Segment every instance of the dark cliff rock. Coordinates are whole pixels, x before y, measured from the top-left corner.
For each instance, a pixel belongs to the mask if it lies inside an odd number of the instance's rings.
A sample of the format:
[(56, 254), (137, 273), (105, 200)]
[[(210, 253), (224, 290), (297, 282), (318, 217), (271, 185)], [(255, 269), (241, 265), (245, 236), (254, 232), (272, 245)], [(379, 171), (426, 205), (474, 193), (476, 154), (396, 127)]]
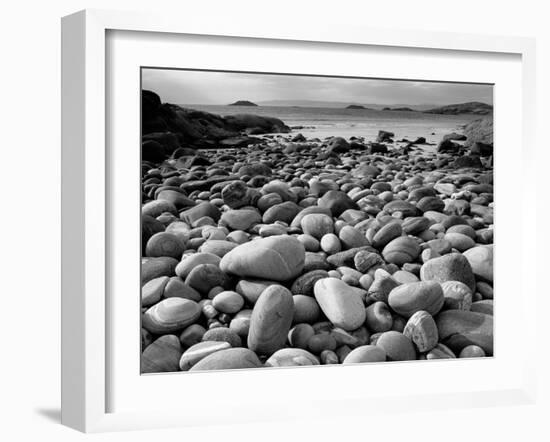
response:
[(286, 133), (290, 132), (290, 128), (284, 124), (281, 120), (273, 117), (267, 117), (250, 114), (239, 114), (237, 115), (229, 115), (223, 118), (224, 123), (228, 129), (236, 131), (244, 131), (254, 129), (256, 134), (261, 134), (256, 130), (260, 129), (261, 133)]
[(461, 145), (452, 141), (448, 139), (444, 139), (438, 144), (437, 148), (437, 152), (440, 153), (444, 153), (449, 152), (454, 153), (458, 153), (461, 147)]
[(444, 135), (443, 140), (460, 141), (465, 141), (467, 138), (467, 136), (463, 134), (459, 134), (454, 132), (449, 134)]
[(485, 118), (477, 119), (472, 121), (464, 126), (463, 132), (467, 139), (465, 143), (468, 147), (476, 142), (480, 142), (486, 144), (493, 144), (493, 117), (487, 117)]
[(393, 137), (396, 135), (392, 132), (391, 132), (383, 130), (379, 130), (376, 142), (381, 143), (387, 142), (392, 143), (393, 141)]
[(472, 154), (478, 154), (482, 156), (489, 156), (493, 154), (493, 121), (492, 117), (488, 117), (480, 119), (472, 121), (465, 126), (463, 131), (467, 138), (465, 143), (465, 147), (469, 147)]
[(487, 144), (480, 142), (475, 142), (470, 148), (470, 149), (471, 154), (477, 155), (484, 156), (484, 157), (493, 155), (493, 144)]
[(483, 166), (479, 156), (475, 155), (464, 155), (456, 158), (453, 163), (453, 167), (458, 169), (459, 168), (482, 168)]
[(184, 108), (173, 104), (162, 103), (158, 95), (151, 91), (143, 90), (142, 95), (142, 140), (145, 144), (145, 156), (152, 161), (159, 161), (159, 157), (166, 157), (176, 151), (180, 147), (203, 148), (213, 148), (243, 146), (261, 141), (260, 139), (248, 137), (252, 134), (257, 135), (271, 133), (289, 133), (290, 129), (284, 122), (276, 118), (245, 114), (233, 115), (225, 117), (202, 111)]
[(349, 151), (350, 147), (350, 145), (344, 138), (340, 137), (333, 137), (333, 138), (329, 140), (327, 147), (327, 152), (336, 153), (345, 153)]
[(384, 154), (388, 153), (388, 149), (386, 145), (382, 143), (375, 142), (372, 142), (368, 143), (368, 153), (371, 154)]

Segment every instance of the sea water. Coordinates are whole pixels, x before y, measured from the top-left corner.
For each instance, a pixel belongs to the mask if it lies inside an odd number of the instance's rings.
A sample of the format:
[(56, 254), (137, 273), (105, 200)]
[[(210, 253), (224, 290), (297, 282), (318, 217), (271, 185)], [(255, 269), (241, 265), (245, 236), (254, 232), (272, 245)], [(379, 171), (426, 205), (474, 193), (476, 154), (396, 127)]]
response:
[(419, 137), (425, 137), (428, 143), (438, 143), (444, 135), (453, 132), (461, 132), (463, 126), (472, 120), (482, 118), (477, 115), (445, 115), (431, 114), (414, 111), (387, 111), (371, 109), (353, 109), (267, 106), (239, 106), (191, 105), (181, 104), (182, 107), (204, 111), (220, 115), (249, 114), (279, 118), (288, 126), (304, 126), (299, 129), (293, 129), (291, 133), (301, 133), (307, 138), (318, 138), (322, 140), (327, 137), (340, 136), (348, 139), (353, 136), (362, 137), (367, 141), (375, 141), (379, 130), (394, 132), (396, 141), (403, 139), (414, 140)]

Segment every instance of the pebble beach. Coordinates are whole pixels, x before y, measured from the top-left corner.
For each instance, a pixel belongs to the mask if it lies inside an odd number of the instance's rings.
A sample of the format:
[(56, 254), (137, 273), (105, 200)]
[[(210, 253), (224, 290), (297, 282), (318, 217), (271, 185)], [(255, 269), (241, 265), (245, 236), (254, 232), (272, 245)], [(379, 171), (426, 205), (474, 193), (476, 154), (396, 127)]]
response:
[(380, 127), (376, 137), (315, 137), (310, 127), (306, 135), (277, 119), (246, 114), (224, 117), (165, 104), (153, 93), (145, 90), (142, 96), (142, 177), (141, 373), (242, 369), (403, 361), (487, 357), (493, 356), (493, 177), (492, 124), (485, 117), (444, 136), (435, 144), (426, 144), (426, 137), (396, 140), (391, 127)]

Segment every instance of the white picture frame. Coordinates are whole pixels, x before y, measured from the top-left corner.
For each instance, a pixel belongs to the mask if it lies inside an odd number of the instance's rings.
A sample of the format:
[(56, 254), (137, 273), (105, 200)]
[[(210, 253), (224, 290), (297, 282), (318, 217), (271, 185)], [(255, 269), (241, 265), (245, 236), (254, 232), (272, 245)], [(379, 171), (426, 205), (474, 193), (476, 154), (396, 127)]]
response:
[[(357, 28), (337, 25), (326, 27), (303, 26), (298, 29), (281, 23), (228, 21), (224, 24), (212, 22), (205, 17), (196, 17), (183, 23), (176, 17), (137, 13), (85, 10), (62, 19), (62, 407), (62, 423), (84, 432), (91, 432), (192, 425), (207, 425), (213, 415), (204, 416), (200, 407), (175, 409), (166, 402), (148, 406), (146, 396), (135, 410), (113, 408), (109, 398), (118, 378), (112, 374), (114, 324), (118, 314), (113, 312), (110, 292), (114, 286), (110, 267), (117, 260), (110, 245), (114, 241), (112, 185), (113, 170), (120, 166), (107, 145), (117, 137), (108, 132), (106, 122), (117, 114), (109, 106), (110, 83), (117, 76), (107, 67), (119, 53), (109, 50), (108, 33), (139, 33), (141, 39), (165, 37), (176, 40), (188, 36), (210, 36), (285, 45), (329, 44), (335, 52), (366, 47), (384, 49), (400, 48), (403, 52), (425, 49), (435, 54), (468, 54), (480, 60), (494, 53), (512, 57), (519, 72), (510, 81), (520, 82), (513, 98), (521, 109), (499, 114), (499, 101), (495, 102), (496, 124), (495, 142), (507, 142), (501, 135), (505, 124), (498, 125), (499, 118), (519, 118), (517, 132), (510, 132), (510, 138), (521, 145), (522, 170), (529, 170), (536, 157), (533, 135), (535, 88), (535, 48), (533, 39), (408, 31), (397, 32), (366, 27)], [(426, 389), (424, 394), (392, 386), (386, 393), (375, 392), (377, 411), (397, 412), (409, 409), (429, 409), (493, 405), (533, 403), (535, 395), (535, 323), (531, 320), (522, 331), (522, 352), (503, 377), (487, 383), (487, 389), (477, 385), (469, 389), (458, 381), (456, 390), (439, 392), (437, 388)], [(367, 412), (373, 406), (362, 400), (366, 393), (359, 388), (356, 393), (339, 395), (337, 387), (324, 399), (316, 396), (308, 399), (309, 409), (305, 411), (302, 402), (293, 400), (284, 407), (277, 401), (257, 407), (258, 393), (251, 392), (246, 401), (232, 396), (235, 413), (230, 419), (221, 412), (217, 414), (217, 422), (241, 422), (293, 418), (297, 416), (350, 415)], [(338, 367), (323, 367), (322, 371), (305, 369), (277, 370), (277, 375), (256, 372), (247, 375), (247, 382), (260, 386), (269, 375), (272, 385), (294, 378), (336, 379)], [(509, 291), (518, 290), (521, 295), (515, 301), (515, 308), (526, 315), (529, 305), (536, 304), (536, 280), (524, 277), (511, 283)], [(501, 192), (521, 202), (523, 220), (535, 219), (535, 192), (520, 189)], [(404, 370), (422, 377), (427, 368), (419, 363), (394, 364), (369, 366), (370, 373), (392, 373), (397, 377)], [(242, 381), (245, 371), (226, 373), (198, 373), (193, 382), (205, 379), (215, 384), (227, 380)], [(144, 390), (164, 388), (172, 382), (183, 382), (184, 375), (145, 377)], [(533, 242), (518, 242), (517, 249), (522, 275), (528, 274), (526, 257), (533, 253)], [(505, 337), (514, 345), (513, 337), (505, 336), (505, 299), (496, 321), (496, 342)], [(485, 370), (478, 361), (454, 361), (451, 370)], [(499, 362), (509, 362), (504, 348), (485, 368), (500, 369)], [(365, 366), (346, 367), (346, 379), (354, 379), (365, 373)], [(506, 212), (506, 200), (500, 199), (497, 214)], [(450, 362), (430, 362), (432, 368)], [(508, 228), (502, 216), (502, 231)], [(338, 402), (337, 410), (329, 405)]]

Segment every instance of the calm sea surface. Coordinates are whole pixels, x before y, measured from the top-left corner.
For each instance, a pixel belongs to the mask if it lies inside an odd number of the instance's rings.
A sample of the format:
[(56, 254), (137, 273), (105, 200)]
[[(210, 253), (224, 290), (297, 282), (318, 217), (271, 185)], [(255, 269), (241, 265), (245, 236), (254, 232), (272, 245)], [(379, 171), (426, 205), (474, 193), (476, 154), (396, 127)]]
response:
[(379, 130), (387, 130), (395, 133), (395, 140), (406, 138), (412, 140), (421, 136), (426, 138), (428, 142), (438, 143), (445, 134), (455, 131), (460, 132), (462, 126), (472, 120), (481, 117), (474, 115), (437, 115), (418, 112), (373, 110), (367, 109), (349, 109), (265, 106), (252, 107), (240, 106), (189, 105), (183, 105), (183, 107), (201, 110), (221, 115), (229, 115), (246, 113), (279, 118), (289, 126), (306, 126), (302, 129), (294, 129), (292, 133), (301, 133), (308, 138), (317, 137), (321, 139), (332, 136), (341, 136), (347, 139), (352, 136), (363, 137), (368, 141), (374, 141)]

